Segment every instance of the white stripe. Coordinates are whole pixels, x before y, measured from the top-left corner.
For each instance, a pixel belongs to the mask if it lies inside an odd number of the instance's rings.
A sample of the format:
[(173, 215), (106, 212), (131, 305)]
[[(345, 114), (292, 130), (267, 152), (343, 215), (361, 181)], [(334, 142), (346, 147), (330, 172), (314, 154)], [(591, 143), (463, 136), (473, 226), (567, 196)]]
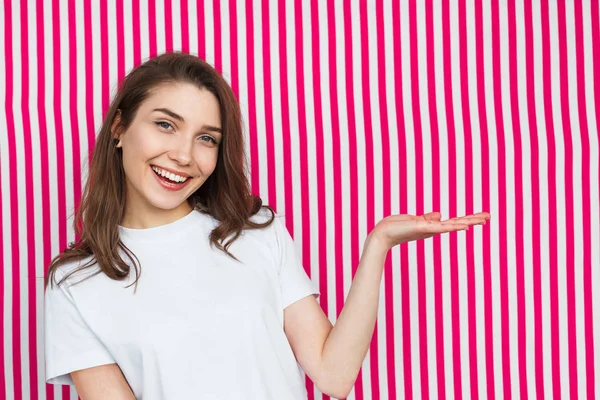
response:
[[(584, 248), (583, 235), (583, 218), (589, 218), (588, 214), (584, 217), (582, 207), (582, 155), (581, 130), (579, 117), (576, 54), (575, 17), (573, 3), (565, 1), (565, 14), (567, 47), (567, 61), (569, 108), (571, 126), (572, 148), (572, 166), (573, 216), (574, 236), (570, 239), (574, 240), (574, 254), (567, 254), (568, 258), (574, 257), (574, 289), (575, 315), (569, 315), (569, 320), (575, 319), (576, 333), (576, 338), (570, 338), (569, 342), (576, 339), (577, 383), (578, 395), (586, 399), (586, 377), (585, 348), (586, 344), (584, 324), (583, 271), (583, 252)], [(564, 232), (569, 236), (571, 232)], [(582, 103), (581, 107), (586, 106)]]
[[(364, 135), (365, 129), (362, 85), (363, 73), (361, 64), (363, 55), (361, 51), (361, 17), (358, 1), (352, 1), (350, 10), (352, 23), (353, 74), (356, 124), (357, 156), (357, 167), (359, 171), (366, 171), (365, 158), (365, 139)], [(366, 182), (364, 174), (358, 173), (358, 182), (354, 182), (358, 185), (358, 208), (359, 212), (358, 219), (358, 237), (360, 253), (362, 253), (367, 230), (366, 221)], [(371, 397), (371, 380), (370, 349), (367, 353), (363, 362), (362, 377), (364, 399), (369, 400)]]
[[(397, 111), (403, 113), (398, 108), (402, 99), (395, 99), (395, 81), (401, 78), (400, 71), (395, 71), (395, 63), (394, 50), (392, 6), (390, 2), (383, 2), (383, 15), (385, 36), (385, 64), (387, 105), (390, 141), (390, 166), (391, 214), (399, 214), (400, 194), (399, 179), (399, 150), (398, 137), (401, 133), (397, 123)], [(404, 393), (404, 362), (402, 336), (404, 331), (402, 326), (401, 273), (399, 255), (399, 245), (391, 250), (389, 256), (392, 260), (392, 270), (385, 272), (392, 275), (386, 275), (385, 279), (391, 279), (393, 288), (392, 294), (394, 315), (393, 319), (394, 333), (393, 343), (394, 347), (394, 359), (395, 373), (396, 395), (402, 397)]]
[(231, 52), (232, 48), (231, 44), (230, 25), (229, 23), (230, 19), (229, 1), (220, 2), (221, 28), (221, 42), (222, 74), (230, 86), (232, 85), (232, 56)]
[[(134, 34), (139, 34), (141, 51), (141, 62), (143, 63), (149, 55), (150, 50), (149, 29), (150, 24), (149, 17), (149, 8), (147, 2), (139, 2), (139, 15), (140, 31)], [(99, 26), (100, 22), (99, 13), (99, 5), (92, 3), (92, 24), (97, 26), (97, 35), (100, 34)], [(101, 57), (98, 57), (99, 53), (94, 49), (94, 55), (95, 63), (98, 62), (98, 68), (101, 68), (99, 63), (97, 60)], [(99, 40), (93, 40), (92, 42), (99, 48)], [(94, 67), (94, 71), (100, 72), (102, 70)], [(95, 91), (101, 88), (95, 84)], [(94, 35), (95, 39), (101, 36)]]
[[(128, 74), (134, 66), (134, 55), (133, 40), (134, 34), (138, 34), (138, 32), (133, 32), (134, 25), (132, 9), (132, 5), (131, 2), (122, 2), (122, 9), (124, 25), (123, 27), (124, 35), (124, 54), (125, 74)], [(78, 38), (83, 38), (84, 33), (83, 22), (84, 22), (83, 5), (78, 4), (80, 11), (78, 11), (78, 23), (79, 21), (78, 30)], [(85, 58), (84, 48), (85, 47), (82, 43), (81, 54), (78, 50), (78, 57)], [(81, 72), (86, 72), (82, 65)], [(85, 75), (81, 76), (85, 78)]]
[[(205, 27), (204, 36), (202, 39), (198, 38), (198, 42), (203, 41), (205, 48), (205, 60), (214, 66), (215, 60), (215, 29), (214, 16), (213, 1), (207, 0), (203, 2), (202, 6), (204, 10), (204, 21)], [(238, 16), (238, 23), (243, 22), (243, 25), (238, 26), (238, 37), (240, 32), (245, 25), (245, 21), (241, 21)], [(241, 48), (238, 46), (238, 55)], [(228, 19), (227, 24), (231, 23)]]
[[(188, 1), (188, 16), (189, 14), (188, 23), (189, 49), (189, 53), (198, 56), (204, 60), (204, 56), (199, 54), (198, 45), (200, 38), (201, 34), (198, 30), (198, 9), (196, 1)], [(200, 7), (204, 7), (201, 4)]]
[[(557, 243), (566, 243), (565, 230), (566, 226), (565, 203), (565, 171), (563, 166), (565, 161), (563, 143), (563, 127), (561, 103), (561, 96), (568, 93), (561, 93), (560, 82), (560, 58), (559, 49), (557, 5), (549, 2), (549, 22), (552, 90), (552, 100), (556, 155), (556, 175), (553, 180), (556, 188), (556, 213)], [(566, 247), (558, 245), (557, 249), (558, 291), (558, 314), (551, 317), (558, 317), (559, 335), (559, 349), (561, 396), (565, 398), (569, 398), (569, 382), (568, 325), (566, 287)]]
[[(172, 18), (171, 22), (172, 26), (173, 50), (181, 50), (182, 46), (182, 30), (181, 9), (181, 5), (179, 1), (174, 1), (170, 3), (171, 5)], [(125, 24), (131, 19), (124, 18)], [(187, 19), (193, 19), (188, 17), (191, 14), (188, 14)], [(181, 1), (187, 1), (183, 0)]]
[[(158, 0), (155, 4), (155, 17), (154, 21), (150, 21), (150, 23), (153, 23), (156, 28), (156, 54), (152, 56), (160, 55), (165, 52), (166, 48), (166, 39), (165, 20), (165, 15), (164, 2)], [(109, 16), (109, 25), (111, 21)]]
[[(600, 275), (597, 267), (600, 263), (600, 221), (599, 208), (598, 175), (599, 145), (597, 137), (598, 128), (596, 119), (600, 116), (595, 114), (593, 63), (591, 15), (591, 6), (589, 1), (584, 1), (582, 14), (584, 41), (584, 56), (586, 103), (586, 108), (588, 120), (588, 127), (590, 142), (590, 182), (584, 183), (589, 185), (590, 189), (591, 213), (589, 217), (591, 222), (591, 253), (592, 257), (591, 264), (591, 274), (592, 322), (593, 337), (586, 340), (592, 340), (594, 348), (593, 363), (596, 376), (587, 377), (600, 382), (600, 329), (596, 326), (600, 320)], [(596, 384), (596, 396), (600, 399), (600, 388)]]
[[(522, 149), (523, 217), (532, 215), (532, 203), (526, 199), (533, 199), (531, 180), (532, 172), (537, 174), (537, 170), (531, 171), (531, 151), (529, 119), (527, 98), (526, 53), (524, 10), (523, 0), (515, 1), (516, 32), (517, 36), (516, 47), (516, 52), (518, 95)], [(535, 315), (533, 294), (534, 289), (533, 280), (533, 254), (524, 244), (523, 253), (523, 265), (525, 319), (526, 323), (525, 332), (525, 357), (527, 380), (527, 396), (532, 399), (536, 398), (535, 346)], [(533, 237), (531, 224), (523, 223), (523, 244), (532, 243)]]

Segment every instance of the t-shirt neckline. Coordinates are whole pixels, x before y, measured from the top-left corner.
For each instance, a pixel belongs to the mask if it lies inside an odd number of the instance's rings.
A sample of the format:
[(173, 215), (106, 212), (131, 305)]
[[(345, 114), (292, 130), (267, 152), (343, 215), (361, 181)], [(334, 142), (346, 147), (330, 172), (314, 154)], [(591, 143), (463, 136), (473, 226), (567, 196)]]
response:
[(169, 223), (150, 228), (142, 228), (138, 229), (134, 228), (128, 228), (118, 224), (119, 233), (121, 237), (129, 240), (140, 241), (169, 241), (180, 236), (180, 234), (194, 226), (193, 220), (198, 211), (194, 208), (190, 213), (176, 220)]

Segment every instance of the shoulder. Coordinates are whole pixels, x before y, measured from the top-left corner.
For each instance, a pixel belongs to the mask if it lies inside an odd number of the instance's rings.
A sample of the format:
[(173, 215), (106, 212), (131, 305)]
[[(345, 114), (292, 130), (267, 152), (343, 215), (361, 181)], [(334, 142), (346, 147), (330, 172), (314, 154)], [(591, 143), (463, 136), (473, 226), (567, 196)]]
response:
[(53, 281), (55, 285), (64, 279), (64, 283), (69, 287), (89, 276), (94, 274), (99, 268), (97, 264), (95, 264), (95, 257), (92, 255), (76, 260), (70, 260), (62, 263), (56, 267)]

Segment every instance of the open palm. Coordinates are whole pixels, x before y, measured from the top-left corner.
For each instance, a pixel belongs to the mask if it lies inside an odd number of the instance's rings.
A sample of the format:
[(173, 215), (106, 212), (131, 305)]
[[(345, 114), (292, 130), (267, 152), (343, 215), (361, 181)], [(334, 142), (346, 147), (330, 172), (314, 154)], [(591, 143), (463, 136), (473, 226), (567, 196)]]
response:
[(466, 230), (473, 225), (484, 225), (491, 216), (489, 212), (481, 212), (467, 216), (451, 218), (446, 220), (441, 220), (441, 213), (437, 212), (432, 212), (418, 216), (407, 214), (392, 215), (385, 218), (377, 223), (371, 234), (381, 240), (385, 245), (389, 249), (401, 243), (429, 238), (439, 234), (444, 233)]

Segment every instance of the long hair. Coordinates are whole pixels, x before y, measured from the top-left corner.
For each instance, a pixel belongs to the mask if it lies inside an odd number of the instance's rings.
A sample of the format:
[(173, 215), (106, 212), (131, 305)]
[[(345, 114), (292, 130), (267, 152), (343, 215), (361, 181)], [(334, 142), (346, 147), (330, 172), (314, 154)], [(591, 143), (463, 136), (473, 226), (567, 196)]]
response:
[[(240, 261), (227, 250), (245, 229), (258, 229), (268, 227), (275, 219), (275, 212), (269, 205), (262, 205), (261, 198), (252, 194), (247, 175), (248, 170), (244, 144), (240, 105), (231, 88), (221, 74), (209, 64), (196, 56), (177, 51), (165, 53), (148, 60), (135, 68), (120, 82), (119, 89), (109, 108), (96, 140), (88, 176), (73, 224), (78, 239), (52, 260), (45, 281), (45, 287), (52, 281), (58, 267), (67, 262), (81, 260), (92, 256), (89, 262), (71, 271), (58, 285), (72, 274), (97, 264), (100, 270), (87, 278), (102, 272), (112, 280), (123, 280), (130, 275), (130, 266), (120, 257), (120, 248), (135, 267), (136, 279), (136, 289), (141, 270), (137, 258), (120, 239), (118, 227), (125, 211), (125, 175), (123, 167), (121, 149), (115, 146), (113, 130), (124, 132), (130, 126), (140, 106), (159, 85), (171, 83), (192, 83), (199, 89), (208, 89), (218, 99), (223, 136), (218, 151), (218, 159), (214, 172), (187, 200), (193, 208), (211, 216), (221, 223), (209, 234), (210, 243), (234, 259)], [(262, 224), (249, 220), (263, 208), (267, 209), (272, 213), (270, 219)], [(118, 126), (112, 126), (119, 112)], [(223, 245), (224, 240), (233, 234), (232, 238)]]

